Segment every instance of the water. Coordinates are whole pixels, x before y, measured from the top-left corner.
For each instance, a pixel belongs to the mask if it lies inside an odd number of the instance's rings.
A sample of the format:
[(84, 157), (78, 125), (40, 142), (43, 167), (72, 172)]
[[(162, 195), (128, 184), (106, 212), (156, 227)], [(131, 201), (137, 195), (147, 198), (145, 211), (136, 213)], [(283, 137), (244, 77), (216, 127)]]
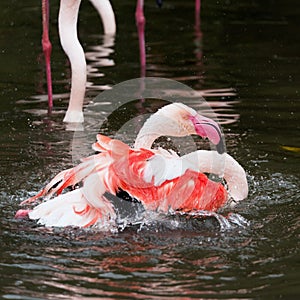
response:
[[(49, 120), (46, 116), (45, 78), (40, 60), (41, 50), (40, 41), (41, 35), (40, 8), (35, 1), (1, 1), (0, 42), (1, 49), (0, 64), (1, 108), (0, 189), (1, 227), (0, 294), (3, 299), (189, 299), (193, 298), (224, 299), (297, 299), (300, 293), (299, 282), (299, 152), (299, 59), (300, 40), (298, 35), (300, 10), (297, 1), (202, 1), (200, 30), (194, 30), (194, 1), (165, 1), (163, 9), (157, 9), (153, 1), (146, 1), (147, 76), (159, 76), (177, 80), (197, 90), (208, 90), (206, 99), (212, 106), (222, 121), (228, 150), (247, 170), (250, 189), (249, 197), (237, 206), (235, 212), (251, 223), (245, 226), (232, 226), (230, 230), (222, 230), (215, 219), (199, 219), (179, 217), (170, 217), (139, 226), (128, 227), (118, 233), (108, 233), (79, 229), (46, 229), (28, 221), (13, 219), (20, 202), (31, 195), (59, 171), (73, 165), (72, 156), (73, 132), (67, 131), (61, 121), (66, 107), (68, 90), (69, 66), (58, 42), (56, 17), (59, 1), (51, 3), (51, 37), (53, 44), (53, 70), (55, 101), (55, 113)], [(83, 1), (80, 16), (80, 36), (89, 54), (89, 86), (87, 94), (87, 103), (101, 91), (114, 84), (140, 76), (137, 36), (134, 19), (134, 3), (130, 1), (113, 1), (118, 21), (118, 33), (115, 40), (103, 40), (101, 24), (96, 13), (87, 1)], [(229, 96), (211, 95), (212, 90), (228, 89)], [(99, 116), (99, 121), (104, 119), (107, 105), (103, 104), (103, 115)], [(99, 128), (98, 124), (90, 123), (92, 130)], [(88, 107), (88, 114), (93, 117), (93, 109)], [(111, 128), (101, 128), (110, 134)]]

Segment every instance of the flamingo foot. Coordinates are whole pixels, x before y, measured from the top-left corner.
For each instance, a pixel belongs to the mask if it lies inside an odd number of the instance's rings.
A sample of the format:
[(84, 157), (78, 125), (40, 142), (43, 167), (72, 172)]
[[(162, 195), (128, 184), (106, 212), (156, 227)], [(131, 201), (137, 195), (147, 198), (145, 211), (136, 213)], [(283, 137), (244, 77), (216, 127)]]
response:
[(70, 123), (82, 123), (84, 122), (84, 118), (83, 113), (82, 111), (71, 111), (67, 110), (65, 117), (63, 121), (63, 122)]

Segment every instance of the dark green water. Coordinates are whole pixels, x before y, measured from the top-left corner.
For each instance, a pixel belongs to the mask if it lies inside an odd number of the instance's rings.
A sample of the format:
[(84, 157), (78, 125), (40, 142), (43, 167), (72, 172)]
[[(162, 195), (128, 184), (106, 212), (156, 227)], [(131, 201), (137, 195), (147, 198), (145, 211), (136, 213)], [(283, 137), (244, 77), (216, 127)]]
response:
[[(247, 170), (250, 189), (249, 197), (237, 206), (235, 211), (251, 222), (246, 228), (238, 226), (222, 233), (215, 222), (194, 222), (181, 220), (177, 226), (170, 220), (145, 226), (139, 230), (130, 227), (119, 233), (101, 233), (94, 230), (53, 230), (42, 228), (29, 221), (13, 219), (20, 202), (32, 194), (59, 171), (72, 165), (72, 144), (74, 133), (66, 130), (62, 120), (68, 99), (70, 69), (59, 43), (57, 32), (58, 1), (51, 2), (51, 38), (53, 45), (53, 71), (55, 102), (55, 113), (48, 119), (46, 115), (45, 79), (41, 53), (41, 26), (40, 3), (33, 1), (7, 1), (0, 2), (0, 180), (0, 233), (0, 297), (4, 299), (220, 299), (298, 299), (300, 294), (299, 279), (299, 230), (300, 224), (299, 201), (299, 188), (300, 44), (300, 6), (296, 0), (240, 1), (203, 1), (201, 9), (201, 27), (195, 30), (194, 1), (166, 0), (162, 9), (157, 8), (154, 1), (146, 1), (147, 76), (162, 77), (177, 80), (196, 90), (235, 89), (236, 96), (209, 96), (205, 98), (211, 105), (221, 120), (226, 139), (227, 149)], [(140, 76), (137, 36), (134, 19), (135, 1), (113, 0), (118, 24), (118, 32), (114, 41), (104, 41), (102, 34), (101, 22), (89, 2), (83, 1), (80, 16), (79, 33), (88, 57), (89, 83), (87, 94), (87, 103), (108, 86)], [(88, 105), (86, 114), (95, 121), (94, 105)], [(99, 117), (99, 122), (107, 116), (107, 103)], [(94, 130), (100, 127), (97, 123), (88, 123), (88, 127)]]

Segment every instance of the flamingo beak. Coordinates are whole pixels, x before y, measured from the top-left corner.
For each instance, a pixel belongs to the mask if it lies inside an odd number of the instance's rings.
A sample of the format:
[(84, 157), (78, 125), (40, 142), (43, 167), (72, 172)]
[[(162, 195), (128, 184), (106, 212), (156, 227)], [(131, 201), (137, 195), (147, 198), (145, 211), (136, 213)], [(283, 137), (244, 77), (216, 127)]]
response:
[(213, 120), (203, 116), (197, 115), (191, 117), (191, 121), (192, 121), (195, 128), (196, 133), (203, 138), (208, 138), (216, 147), (217, 152), (221, 154), (225, 152), (225, 148), (224, 141), (222, 137), (222, 133), (220, 128), (218, 124)]

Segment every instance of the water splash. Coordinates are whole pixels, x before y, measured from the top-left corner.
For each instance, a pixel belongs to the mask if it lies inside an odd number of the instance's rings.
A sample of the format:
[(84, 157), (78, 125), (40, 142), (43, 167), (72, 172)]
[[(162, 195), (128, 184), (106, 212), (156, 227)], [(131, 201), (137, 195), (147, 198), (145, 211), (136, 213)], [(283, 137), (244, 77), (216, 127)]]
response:
[(154, 211), (145, 210), (142, 204), (138, 202), (127, 201), (111, 195), (105, 195), (113, 203), (117, 216), (117, 221), (116, 219), (117, 226), (110, 231), (116, 232), (115, 231), (117, 227), (117, 231), (121, 232), (129, 228), (135, 228), (139, 232), (143, 230), (168, 231), (177, 230), (184, 230), (195, 231), (206, 230), (212, 227), (214, 229), (218, 228), (222, 232), (237, 228), (245, 228), (251, 225), (249, 221), (238, 213), (230, 213), (226, 216), (219, 213), (208, 211), (195, 211), (189, 212), (171, 211), (167, 214), (164, 214)]
[(227, 217), (215, 212), (207, 211), (202, 210), (204, 211), (196, 211), (188, 213), (179, 213), (184, 216), (188, 216), (192, 217), (196, 219), (200, 219), (211, 218), (215, 219), (218, 223), (220, 228), (220, 231), (223, 231), (230, 230), (237, 227), (242, 227), (244, 228), (250, 225), (250, 222), (244, 218), (244, 217), (237, 213), (229, 213)]

